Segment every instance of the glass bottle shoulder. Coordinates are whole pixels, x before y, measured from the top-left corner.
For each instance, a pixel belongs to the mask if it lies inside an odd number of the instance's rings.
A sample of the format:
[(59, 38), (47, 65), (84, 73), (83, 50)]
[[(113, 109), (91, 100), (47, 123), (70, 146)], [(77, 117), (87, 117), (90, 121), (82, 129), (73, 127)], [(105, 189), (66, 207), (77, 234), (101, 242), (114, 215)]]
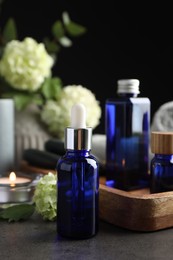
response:
[(128, 97), (115, 97), (113, 98), (107, 98), (106, 100), (106, 104), (110, 104), (121, 103), (127, 102), (125, 103), (131, 103), (130, 98)]
[(127, 103), (132, 104), (130, 103), (134, 104), (136, 103), (137, 104), (146, 104), (150, 105), (150, 99), (147, 97), (140, 97), (136, 96), (138, 97), (127, 95), (129, 96), (119, 96), (112, 98), (107, 98), (106, 100), (106, 104), (118, 104), (125, 103), (129, 104)]
[(57, 164), (58, 165), (66, 164), (71, 165), (77, 163), (82, 163), (89, 164), (95, 167), (98, 167), (98, 162), (94, 155), (87, 151), (67, 151), (65, 155), (60, 158)]

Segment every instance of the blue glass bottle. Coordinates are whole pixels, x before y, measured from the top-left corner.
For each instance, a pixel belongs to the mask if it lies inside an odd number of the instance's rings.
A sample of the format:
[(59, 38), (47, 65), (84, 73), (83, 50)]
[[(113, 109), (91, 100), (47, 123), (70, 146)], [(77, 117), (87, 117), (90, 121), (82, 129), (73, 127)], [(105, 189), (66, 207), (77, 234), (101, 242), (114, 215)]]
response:
[(118, 81), (117, 97), (106, 100), (105, 109), (105, 120), (106, 142), (106, 166), (107, 178), (106, 185), (123, 190), (130, 190), (137, 189), (149, 186), (149, 146), (150, 124), (150, 100), (146, 97), (138, 97), (139, 91), (139, 80), (135, 79), (126, 79)]
[(154, 155), (151, 161), (150, 168), (150, 192), (153, 193), (164, 192), (169, 191), (173, 191), (173, 132), (152, 132), (151, 135), (151, 151)]
[[(58, 184), (58, 195), (57, 202), (58, 200), (57, 211), (57, 230), (60, 236), (76, 239), (80, 239), (89, 238), (97, 234), (98, 230), (99, 210), (99, 178), (98, 163), (94, 156), (91, 153), (91, 143), (92, 129), (84, 126), (77, 123), (77, 127), (72, 121), (72, 126), (65, 129), (65, 142), (66, 154), (57, 162)], [(77, 117), (80, 117), (77, 111)], [(77, 120), (75, 119), (71, 121)]]

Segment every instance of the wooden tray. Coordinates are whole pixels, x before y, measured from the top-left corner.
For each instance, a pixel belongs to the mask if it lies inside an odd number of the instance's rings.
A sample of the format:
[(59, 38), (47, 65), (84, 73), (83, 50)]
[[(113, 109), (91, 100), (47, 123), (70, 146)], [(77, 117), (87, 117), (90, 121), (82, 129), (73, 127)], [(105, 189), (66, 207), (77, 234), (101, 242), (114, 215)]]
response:
[[(173, 192), (167, 192), (152, 194), (150, 194), (149, 189), (144, 189), (132, 191), (128, 191), (128, 192), (112, 188), (105, 186), (105, 177), (101, 176), (100, 179), (99, 196), (99, 213), (100, 219), (117, 226), (136, 231), (155, 231), (168, 228), (173, 227)], [(55, 173), (55, 170), (50, 169), (42, 169), (28, 165), (26, 162), (22, 162), (21, 166), (21, 170), (28, 172), (33, 172), (46, 174), (50, 171)]]
[(167, 192), (154, 194), (150, 194), (149, 189), (144, 189), (133, 191), (128, 192), (108, 187), (103, 184), (100, 184), (100, 210), (99, 214), (101, 219), (118, 226), (132, 230), (141, 231), (154, 231), (172, 227), (173, 225), (173, 192)]

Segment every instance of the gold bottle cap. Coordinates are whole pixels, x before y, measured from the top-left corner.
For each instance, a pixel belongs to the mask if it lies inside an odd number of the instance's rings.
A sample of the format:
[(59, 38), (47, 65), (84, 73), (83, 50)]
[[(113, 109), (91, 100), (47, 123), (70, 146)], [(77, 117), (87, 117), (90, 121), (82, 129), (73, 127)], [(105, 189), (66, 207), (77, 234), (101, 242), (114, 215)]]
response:
[(155, 154), (173, 154), (173, 132), (151, 132), (151, 152)]

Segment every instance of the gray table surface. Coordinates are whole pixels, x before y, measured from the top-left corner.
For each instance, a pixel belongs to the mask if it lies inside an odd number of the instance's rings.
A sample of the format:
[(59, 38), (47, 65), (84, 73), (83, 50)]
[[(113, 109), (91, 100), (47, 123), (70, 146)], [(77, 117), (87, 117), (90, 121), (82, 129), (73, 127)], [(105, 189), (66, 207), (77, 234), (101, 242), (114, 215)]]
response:
[(167, 259), (165, 260), (173, 259), (173, 228), (152, 232), (136, 232), (117, 227), (106, 222), (100, 221), (98, 234), (96, 236), (89, 239), (81, 240), (70, 240), (58, 238), (56, 231), (56, 222), (47, 222), (43, 221), (42, 217), (36, 214), (29, 219), (23, 222), (9, 223), (5, 221), (0, 221), (0, 259), (3, 260), (36, 260), (52, 260), (59, 259), (66, 260), (71, 259), (80, 260), (107, 259), (105, 260), (120, 259), (125, 259), (129, 260), (133, 259)]

